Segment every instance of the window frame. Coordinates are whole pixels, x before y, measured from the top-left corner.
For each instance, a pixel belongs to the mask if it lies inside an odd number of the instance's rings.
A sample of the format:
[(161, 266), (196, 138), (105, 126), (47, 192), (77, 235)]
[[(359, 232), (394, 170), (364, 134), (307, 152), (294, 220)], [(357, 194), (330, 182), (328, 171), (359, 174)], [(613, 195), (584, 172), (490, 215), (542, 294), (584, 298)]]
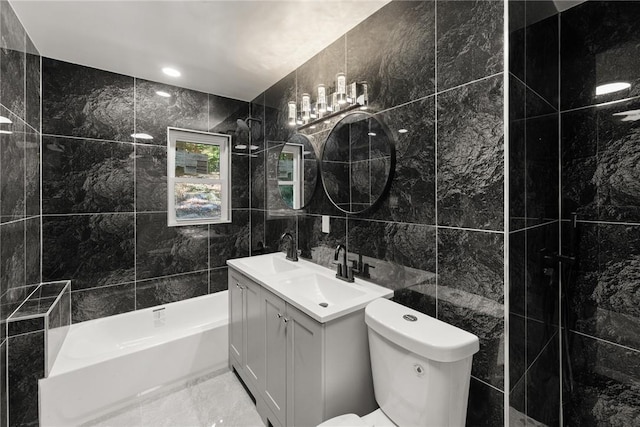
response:
[[(231, 201), (231, 155), (230, 151), (231, 139), (230, 135), (185, 129), (174, 127), (167, 127), (167, 134), (167, 218), (168, 226), (173, 227), (177, 226), (230, 223), (232, 210)], [(175, 184), (182, 182), (191, 183), (195, 182), (213, 185), (217, 184), (221, 186), (221, 210), (220, 219), (176, 219), (175, 202)], [(176, 159), (176, 145), (177, 141), (199, 144), (215, 145), (220, 147), (220, 179), (175, 177)]]

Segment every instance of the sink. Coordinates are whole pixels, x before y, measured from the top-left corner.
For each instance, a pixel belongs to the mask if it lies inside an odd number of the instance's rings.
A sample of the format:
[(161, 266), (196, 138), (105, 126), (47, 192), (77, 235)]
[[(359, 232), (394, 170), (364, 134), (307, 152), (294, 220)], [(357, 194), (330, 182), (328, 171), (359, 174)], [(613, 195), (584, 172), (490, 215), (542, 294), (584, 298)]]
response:
[(299, 269), (295, 262), (286, 260), (280, 258), (265, 256), (254, 256), (235, 260), (235, 262), (241, 264), (246, 267), (264, 274), (273, 275), (288, 272)]
[(227, 260), (227, 264), (296, 308), (320, 323), (328, 322), (362, 309), (370, 302), (377, 298), (389, 298), (393, 295), (393, 291), (358, 278), (352, 283), (348, 283), (335, 278), (335, 271), (306, 260), (301, 259), (297, 262), (286, 260), (284, 253), (275, 253)]
[(337, 304), (348, 304), (349, 300), (353, 300), (363, 296), (365, 292), (351, 285), (333, 278), (317, 274), (298, 276), (281, 281), (279, 285), (282, 292), (293, 295), (297, 295), (301, 297), (312, 301), (322, 307), (328, 307)]

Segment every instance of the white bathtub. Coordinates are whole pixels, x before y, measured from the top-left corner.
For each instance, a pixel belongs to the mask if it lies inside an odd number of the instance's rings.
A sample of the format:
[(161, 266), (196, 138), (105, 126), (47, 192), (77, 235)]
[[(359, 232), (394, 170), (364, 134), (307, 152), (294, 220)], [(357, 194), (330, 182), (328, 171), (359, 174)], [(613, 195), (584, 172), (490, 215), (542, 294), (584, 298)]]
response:
[(39, 381), (40, 422), (42, 426), (68, 426), (77, 425), (126, 406), (133, 397), (154, 392), (160, 388), (211, 372), (225, 370), (228, 366), (228, 292), (224, 291), (183, 301), (72, 325), (51, 371), (48, 377)]

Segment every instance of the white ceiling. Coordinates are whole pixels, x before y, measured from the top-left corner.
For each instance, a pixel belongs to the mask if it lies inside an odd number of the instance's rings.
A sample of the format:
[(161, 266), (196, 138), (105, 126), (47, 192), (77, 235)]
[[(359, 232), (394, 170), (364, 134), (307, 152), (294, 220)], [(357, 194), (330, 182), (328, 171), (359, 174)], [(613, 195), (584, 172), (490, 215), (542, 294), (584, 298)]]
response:
[[(390, 0), (293, 0), (287, 1), (253, 0), (220, 1), (168, 0), (9, 0), (41, 55), (48, 57), (142, 78), (249, 101), (295, 69), (381, 7)], [(160, 70), (166, 66), (177, 68), (183, 73), (179, 78), (166, 77)]]

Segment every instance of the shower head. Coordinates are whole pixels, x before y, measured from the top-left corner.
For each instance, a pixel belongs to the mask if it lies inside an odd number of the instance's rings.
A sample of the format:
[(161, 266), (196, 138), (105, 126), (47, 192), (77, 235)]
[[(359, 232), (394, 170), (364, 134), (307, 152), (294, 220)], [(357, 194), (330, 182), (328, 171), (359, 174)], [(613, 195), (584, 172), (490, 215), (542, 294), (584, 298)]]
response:
[(259, 124), (263, 123), (261, 119), (254, 118), (249, 116), (245, 119), (236, 119), (237, 126), (235, 134), (239, 140), (245, 140), (249, 142), (248, 136), (251, 135), (251, 140), (256, 140), (260, 139), (261, 135), (261, 127), (259, 126), (255, 127), (255, 129), (251, 126), (251, 122), (258, 122)]

